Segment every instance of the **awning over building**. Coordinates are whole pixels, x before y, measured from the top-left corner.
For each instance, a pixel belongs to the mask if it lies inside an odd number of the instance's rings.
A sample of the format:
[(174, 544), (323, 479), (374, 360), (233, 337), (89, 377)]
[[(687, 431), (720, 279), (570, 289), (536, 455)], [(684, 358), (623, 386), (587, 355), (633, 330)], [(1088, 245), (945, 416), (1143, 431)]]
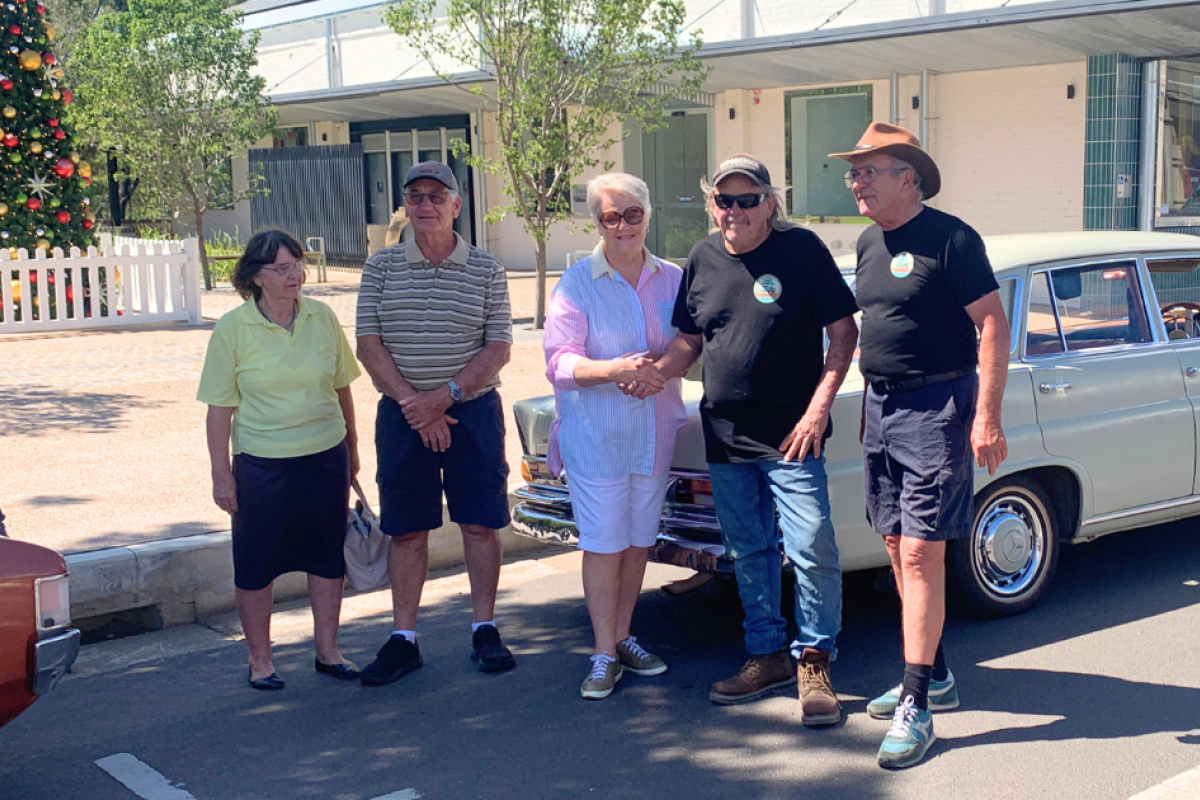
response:
[[(273, 96), (272, 100), (279, 112), (281, 125), (303, 124), (315, 119), (356, 122), (400, 117), (405, 118), (469, 113), (483, 106), (483, 99), (455, 85), (450, 85), (435, 76), (386, 83), (339, 87), (308, 92)], [(460, 76), (459, 83), (464, 86), (486, 80), (487, 76), (479, 73)]]

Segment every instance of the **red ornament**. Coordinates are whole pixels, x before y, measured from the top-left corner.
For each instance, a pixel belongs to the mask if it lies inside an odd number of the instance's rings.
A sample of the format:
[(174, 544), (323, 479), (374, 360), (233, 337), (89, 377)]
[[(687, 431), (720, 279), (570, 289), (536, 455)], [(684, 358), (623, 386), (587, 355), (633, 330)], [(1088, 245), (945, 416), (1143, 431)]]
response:
[(82, 224), (85, 229), (89, 230), (93, 228), (94, 222), (90, 219), (85, 219)]
[(92, 181), (91, 182), (91, 178), (84, 178), (84, 185), (86, 186), (90, 186)]
[(10, 133), (4, 136), (4, 144), (10, 148), (14, 148), (18, 146), (19, 142), (18, 137), (14, 134)]
[(26, 203), (27, 207), (31, 210), (36, 210), (40, 208), (43, 202), (37, 197), (29, 197)]
[(7, 91), (7, 90), (11, 90), (14, 86), (14, 82), (9, 79), (5, 79), (2, 81), (0, 81), (0, 87)]
[(61, 158), (55, 163), (54, 171), (57, 176), (64, 179), (68, 178), (75, 172), (75, 167), (69, 158)]
[(51, 52), (45, 52), (42, 57), (44, 64), (54, 64), (56, 59), (55, 55)]
[(8, 32), (13, 35), (21, 35), (21, 27), (17, 24), (13, 23), (8, 28)]
[(55, 129), (54, 134), (54, 138), (57, 140), (61, 140), (66, 138), (65, 132), (61, 129)]
[(46, 12), (45, 6), (40, 4), (36, 6), (36, 10), (39, 15), (44, 15)]
[(64, 105), (68, 105), (72, 102), (73, 98), (73, 92), (69, 89), (64, 89), (62, 92), (62, 98)]
[(52, 128), (57, 128), (59, 124), (59, 120), (56, 118), (49, 118), (46, 123)]
[(56, 218), (58, 222), (64, 224), (69, 222), (71, 218), (70, 213), (65, 210), (59, 210), (56, 214)]

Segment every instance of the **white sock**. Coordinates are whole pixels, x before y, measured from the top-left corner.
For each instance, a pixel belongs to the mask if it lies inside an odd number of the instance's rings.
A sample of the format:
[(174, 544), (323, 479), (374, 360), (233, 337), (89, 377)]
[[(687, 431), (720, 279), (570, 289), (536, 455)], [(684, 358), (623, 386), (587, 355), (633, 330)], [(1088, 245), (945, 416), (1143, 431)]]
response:
[(416, 635), (414, 630), (394, 630), (392, 635), (395, 636), (399, 635), (410, 641), (408, 642), (416, 643)]
[(482, 627), (486, 626), (497, 627), (494, 621), (490, 621), (478, 622), (472, 623), (472, 631), (473, 633), (477, 631)]

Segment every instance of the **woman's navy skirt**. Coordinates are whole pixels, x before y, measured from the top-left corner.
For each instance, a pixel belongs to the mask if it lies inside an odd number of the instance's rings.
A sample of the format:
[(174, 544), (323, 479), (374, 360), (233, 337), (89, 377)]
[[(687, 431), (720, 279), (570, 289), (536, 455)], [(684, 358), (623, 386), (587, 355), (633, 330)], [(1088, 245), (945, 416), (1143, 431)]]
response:
[(278, 459), (264, 458), (242, 453), (234, 456), (233, 465), (239, 511), (232, 516), (232, 542), (235, 587), (245, 590), (261, 590), (281, 574), (297, 571), (329, 579), (344, 578), (345, 568), (343, 550), (351, 476), (348, 444), (344, 441), (333, 448), (313, 455)]

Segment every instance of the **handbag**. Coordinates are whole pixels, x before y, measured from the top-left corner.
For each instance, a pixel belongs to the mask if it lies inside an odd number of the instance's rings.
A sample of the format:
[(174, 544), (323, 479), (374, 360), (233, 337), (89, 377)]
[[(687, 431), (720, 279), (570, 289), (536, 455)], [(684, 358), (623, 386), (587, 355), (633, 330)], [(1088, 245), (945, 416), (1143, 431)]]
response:
[(360, 484), (356, 477), (350, 484), (358, 498), (349, 509), (344, 544), (345, 573), (349, 584), (355, 591), (372, 591), (389, 585), (388, 562), (390, 538), (382, 532), (379, 519), (367, 502)]

